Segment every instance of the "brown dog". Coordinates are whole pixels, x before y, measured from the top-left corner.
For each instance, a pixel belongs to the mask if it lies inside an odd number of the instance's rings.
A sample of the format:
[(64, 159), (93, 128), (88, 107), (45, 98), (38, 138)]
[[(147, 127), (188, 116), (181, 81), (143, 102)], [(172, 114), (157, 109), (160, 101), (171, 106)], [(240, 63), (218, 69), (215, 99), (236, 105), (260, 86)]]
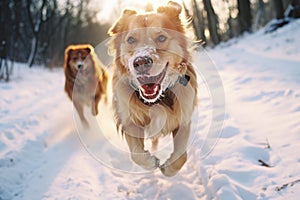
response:
[[(132, 160), (143, 168), (151, 170), (159, 167), (164, 175), (169, 176), (175, 175), (181, 168), (186, 161), (187, 157), (186, 150), (190, 132), (191, 116), (196, 105), (197, 87), (197, 81), (196, 74), (189, 60), (191, 57), (189, 50), (189, 43), (185, 35), (185, 28), (179, 16), (181, 12), (181, 6), (174, 2), (170, 2), (165, 6), (160, 7), (154, 12), (148, 12), (140, 14), (133, 10), (124, 10), (121, 16), (110, 29), (109, 33), (112, 37), (110, 43), (110, 49), (114, 54), (114, 73), (112, 82), (113, 86), (113, 105), (117, 122), (117, 127), (120, 128), (128, 144)], [(169, 134), (171, 132), (173, 137), (174, 151), (166, 162), (161, 165), (159, 163), (159, 159), (144, 149), (144, 139), (148, 138), (153, 139), (152, 145), (156, 147), (159, 136)]]
[(83, 44), (79, 45), (71, 45), (66, 48), (65, 53), (64, 63), (65, 81), (65, 91), (69, 97), (73, 102), (74, 106), (76, 109), (82, 122), (86, 125), (88, 125), (87, 121), (84, 115), (84, 105), (85, 105), (91, 108), (91, 111), (94, 116), (98, 114), (98, 104), (102, 96), (106, 97), (107, 89), (108, 75), (106, 71), (102, 66), (96, 55), (92, 46), (87, 44)]

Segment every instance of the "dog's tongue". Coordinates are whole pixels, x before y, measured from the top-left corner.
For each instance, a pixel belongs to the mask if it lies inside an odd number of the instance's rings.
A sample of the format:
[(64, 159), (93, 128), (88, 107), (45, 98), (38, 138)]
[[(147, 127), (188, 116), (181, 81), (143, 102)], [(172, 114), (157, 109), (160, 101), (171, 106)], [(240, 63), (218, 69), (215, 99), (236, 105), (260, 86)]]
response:
[(143, 90), (144, 88), (144, 93), (147, 94), (152, 95), (150, 94), (154, 94), (158, 91), (155, 91), (155, 90), (158, 85), (156, 84), (146, 84), (142, 85)]

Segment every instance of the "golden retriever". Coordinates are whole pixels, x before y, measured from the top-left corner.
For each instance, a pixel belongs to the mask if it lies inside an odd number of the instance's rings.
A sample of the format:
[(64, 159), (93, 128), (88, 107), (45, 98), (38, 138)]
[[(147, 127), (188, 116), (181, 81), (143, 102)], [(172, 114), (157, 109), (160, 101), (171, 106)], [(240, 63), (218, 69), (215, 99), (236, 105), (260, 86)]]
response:
[(106, 99), (108, 76), (108, 74), (99, 61), (93, 47), (88, 44), (80, 44), (76, 45), (71, 45), (66, 48), (64, 58), (65, 87), (64, 89), (68, 96), (73, 102), (74, 106), (77, 111), (80, 118), (84, 125), (89, 125), (84, 115), (84, 107), (85, 105), (91, 108), (91, 112), (94, 116), (98, 114), (98, 104), (102, 96)]
[[(197, 87), (197, 81), (196, 74), (191, 63), (190, 44), (185, 36), (185, 26), (181, 20), (180, 15), (182, 7), (178, 4), (170, 1), (167, 5), (158, 7), (156, 11), (141, 13), (131, 10), (125, 9), (120, 17), (109, 30), (111, 38), (109, 43), (110, 51), (114, 54), (113, 95), (113, 107), (116, 118), (117, 127), (125, 137), (131, 154), (131, 159), (137, 164), (145, 169), (152, 170), (159, 167), (162, 172), (165, 176), (174, 176), (182, 167), (187, 159), (187, 154), (186, 150), (190, 132), (191, 118), (194, 109), (196, 105)], [(144, 148), (144, 140), (149, 138), (153, 140), (152, 144), (155, 149), (159, 136), (167, 134), (172, 134), (174, 147), (173, 152), (164, 164), (160, 164), (158, 158)]]

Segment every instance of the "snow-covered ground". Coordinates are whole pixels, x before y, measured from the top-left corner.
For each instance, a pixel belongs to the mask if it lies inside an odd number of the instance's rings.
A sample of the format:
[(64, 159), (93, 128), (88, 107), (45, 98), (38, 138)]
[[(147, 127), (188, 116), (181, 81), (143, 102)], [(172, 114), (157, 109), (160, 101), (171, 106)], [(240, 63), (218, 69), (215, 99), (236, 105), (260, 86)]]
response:
[[(229, 41), (207, 52), (211, 59), (215, 64), (222, 80), (225, 92), (226, 112), (222, 132), (213, 150), (205, 157), (200, 157), (201, 143), (205, 138), (201, 135), (210, 123), (211, 107), (208, 98), (200, 94), (200, 102), (198, 118), (194, 120), (194, 134), (198, 140), (191, 145), (188, 161), (176, 177), (166, 178), (157, 170), (152, 173), (134, 173), (126, 171), (128, 163), (128, 157), (113, 157), (114, 152), (106, 154), (104, 146), (116, 138), (109, 135), (114, 129), (109, 121), (105, 121), (109, 114), (109, 107), (103, 108), (100, 129), (106, 132), (100, 141), (84, 145), (82, 141), (89, 142), (77, 136), (85, 137), (73, 116), (74, 112), (71, 103), (63, 91), (64, 77), (62, 69), (49, 70), (42, 68), (29, 69), (21, 64), (16, 65), (11, 83), (0, 83), (0, 200), (17, 199), (35, 200), (44, 199), (219, 199), (298, 199), (300, 195), (300, 41), (300, 21), (297, 20), (273, 33), (266, 34), (262, 31)], [(127, 146), (114, 142), (121, 150)], [(111, 160), (101, 164), (104, 159)]]

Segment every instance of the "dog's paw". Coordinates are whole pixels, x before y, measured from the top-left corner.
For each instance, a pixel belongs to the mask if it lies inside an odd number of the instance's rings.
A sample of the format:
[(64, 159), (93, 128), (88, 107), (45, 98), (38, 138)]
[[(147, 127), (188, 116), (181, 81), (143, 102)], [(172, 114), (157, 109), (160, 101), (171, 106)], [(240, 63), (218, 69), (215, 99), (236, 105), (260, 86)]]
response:
[(163, 165), (159, 166), (160, 169), (163, 174), (168, 177), (172, 177), (172, 176), (176, 175), (179, 170), (178, 168), (174, 168), (167, 160)]
[(98, 109), (97, 108), (93, 106), (91, 110), (93, 116), (97, 116), (98, 114)]
[(185, 153), (175, 160), (172, 156), (162, 165), (160, 166), (159, 167), (161, 171), (165, 176), (170, 177), (176, 175), (178, 172), (182, 167), (186, 161), (187, 160), (187, 156), (186, 151)]
[(147, 151), (143, 152), (145, 153), (136, 154), (132, 154), (131, 157), (134, 162), (138, 165), (147, 170), (153, 170), (159, 167), (160, 163), (159, 159), (154, 156), (151, 156), (149, 152)]
[(160, 160), (154, 156), (151, 156), (150, 159), (150, 161), (147, 166), (144, 167), (144, 169), (149, 170), (154, 170), (159, 167), (160, 163)]

